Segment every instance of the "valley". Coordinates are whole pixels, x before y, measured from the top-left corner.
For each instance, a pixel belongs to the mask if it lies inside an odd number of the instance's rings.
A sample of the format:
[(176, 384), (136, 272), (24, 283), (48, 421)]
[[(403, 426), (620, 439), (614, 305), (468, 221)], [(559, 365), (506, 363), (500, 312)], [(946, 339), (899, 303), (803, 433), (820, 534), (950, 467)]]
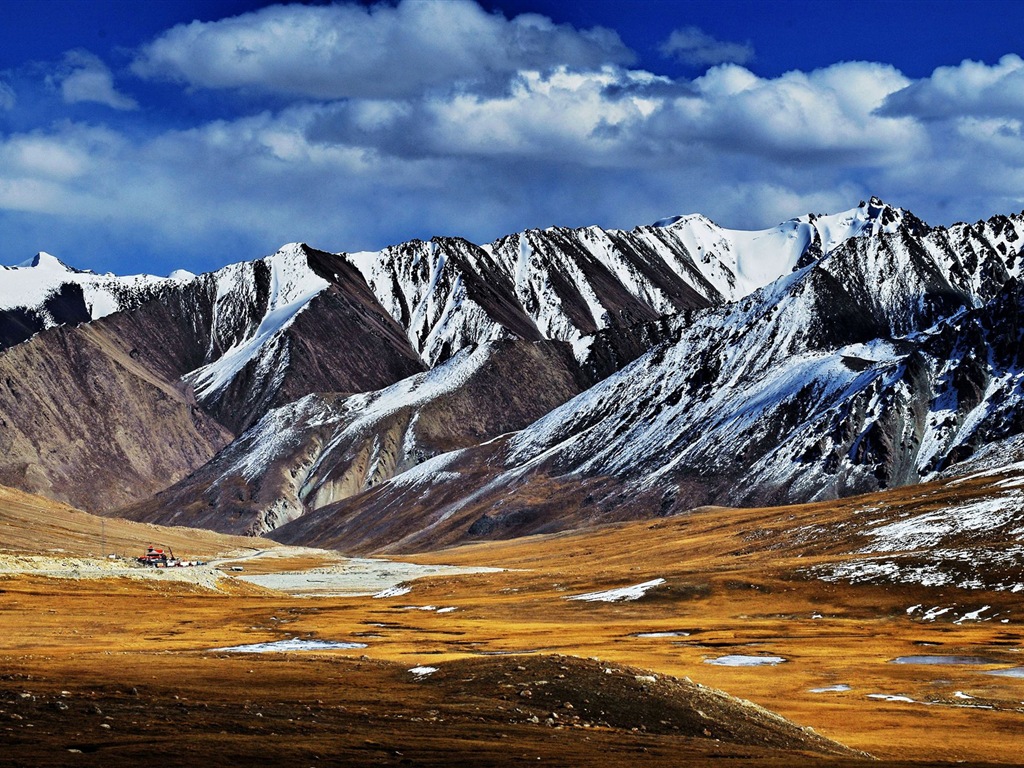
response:
[[(167, 764), (239, 765), (257, 759), (264, 763), (459, 765), (541, 763), (610, 765), (628, 756), (645, 764), (717, 765), (726, 758), (752, 765), (862, 764), (866, 751), (886, 765), (1017, 764), (1016, 733), (1024, 716), (1019, 597), (1007, 589), (827, 581), (810, 575), (816, 568), (849, 560), (850, 554), (823, 551), (805, 532), (863, 517), (869, 530), (882, 500), (890, 512), (910, 518), (933, 487), (827, 504), (755, 509), (716, 508), (656, 521), (614, 524), (587, 531), (472, 545), (390, 560), (345, 560), (334, 552), (251, 545), (221, 559), (218, 588), (153, 578), (55, 579), (24, 571), (0, 573), (0, 630), (3, 634), (0, 728), (8, 746), (0, 760), (3, 765), (128, 765), (141, 748), (159, 749)], [(363, 575), (363, 593), (349, 586), (301, 598), (248, 582), (259, 577), (301, 573), (318, 582), (347, 569)], [(0, 507), (0, 548), (25, 550), (34, 527)], [(107, 521), (119, 545), (133, 546), (176, 529), (117, 530), (135, 524)], [(714, 688), (753, 702), (817, 734), (789, 727), (711, 692)], [(489, 568), (485, 573), (417, 573), (401, 563)], [(405, 578), (378, 593), (380, 572)], [(196, 534), (195, 546), (209, 550), (217, 534)], [(87, 536), (76, 553), (89, 560)], [(19, 495), (20, 503), (50, 504)], [(853, 751), (815, 739), (829, 738)]]
[[(0, 765), (128, 765), (144, 750), (166, 765), (619, 765), (625, 759), (652, 765), (1020, 765), (1018, 736), (1024, 716), (1024, 438), (1021, 260), (1024, 213), (938, 228), (873, 197), (840, 214), (806, 214), (758, 232), (728, 230), (695, 213), (627, 231), (596, 228), (525, 230), (479, 246), (457, 237), (416, 240), (374, 252), (328, 253), (301, 243), (203, 275), (117, 277), (77, 270), (44, 253), (0, 277), (0, 518)], [(147, 569), (134, 561), (151, 544), (201, 565)]]

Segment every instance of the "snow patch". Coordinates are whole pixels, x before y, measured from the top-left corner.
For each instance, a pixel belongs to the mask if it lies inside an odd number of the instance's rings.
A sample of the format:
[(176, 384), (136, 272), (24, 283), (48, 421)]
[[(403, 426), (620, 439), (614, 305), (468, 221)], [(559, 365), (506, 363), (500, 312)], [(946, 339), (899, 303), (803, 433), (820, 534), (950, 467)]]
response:
[(650, 581), (635, 585), (603, 591), (582, 594), (563, 598), (567, 600), (593, 602), (608, 602), (631, 601), (640, 599), (650, 590), (664, 583), (665, 579), (657, 578)]
[(788, 661), (784, 657), (776, 656), (755, 656), (735, 654), (728, 655), (711, 659), (705, 659), (704, 663), (718, 666), (737, 667), (775, 666)]
[[(263, 260), (270, 270), (269, 294), (263, 316), (254, 332), (238, 341), (215, 360), (182, 377), (192, 383), (199, 398), (204, 399), (215, 394), (231, 383), (241, 370), (260, 355), (270, 342), (278, 339), (313, 298), (328, 288), (330, 284), (309, 268), (307, 256), (300, 244), (289, 244), (275, 254)], [(218, 281), (218, 294), (215, 304), (217, 312), (231, 305), (238, 278), (226, 267)]]
[(213, 651), (224, 652), (267, 653), (330, 650), (344, 650), (366, 648), (368, 644), (356, 642), (317, 640), (309, 640), (298, 638), (290, 638), (277, 641), (225, 647), (209, 649)]
[(401, 596), (408, 594), (412, 591), (412, 588), (404, 585), (399, 585), (387, 588), (373, 595), (372, 598), (379, 599)]

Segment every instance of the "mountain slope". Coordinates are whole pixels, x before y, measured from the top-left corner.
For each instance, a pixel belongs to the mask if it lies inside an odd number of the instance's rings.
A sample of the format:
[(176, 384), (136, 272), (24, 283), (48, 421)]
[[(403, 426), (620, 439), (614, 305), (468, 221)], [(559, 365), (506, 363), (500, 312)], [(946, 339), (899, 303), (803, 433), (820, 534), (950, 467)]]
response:
[(229, 432), (199, 410), (185, 392), (158, 377), (111, 339), (102, 326), (87, 325), (76, 328), (55, 328), (37, 335), (31, 343), (24, 343), (0, 353), (0, 379), (3, 394), (0, 421), (0, 483), (43, 495), (92, 511), (151, 495), (171, 480), (182, 477), (207, 460), (232, 437)]
[(190, 280), (194, 275), (181, 271), (167, 278), (144, 275), (124, 277), (107, 274), (101, 275), (71, 268), (52, 255), (41, 251), (32, 259), (16, 267), (0, 267), (0, 350), (22, 342), (38, 332), (55, 326), (87, 322), (137, 305), (157, 295), (166, 287)]
[(199, 471), (149, 500), (118, 511), (119, 515), (134, 519), (204, 527), (234, 533), (264, 533), (304, 514), (383, 483), (437, 454), (472, 446), (525, 426), (586, 388), (568, 345), (551, 342), (500, 341), (464, 350), (446, 363), (381, 390), (355, 395), (313, 394), (271, 411)]
[[(374, 253), (330, 254), (294, 243), (261, 260), (230, 265), (215, 273), (116, 285), (120, 310), (77, 326), (50, 329), (0, 354), (13, 370), (57, 340), (80, 349), (59, 394), (38, 386), (34, 406), (46, 412), (54, 402), (96, 399), (78, 368), (99, 367), (105, 399), (126, 386), (128, 405), (114, 414), (92, 405), (86, 422), (65, 403), (59, 444), (90, 443), (69, 458), (48, 445), (50, 429), (11, 400), (0, 405), (15, 427), (3, 479), (93, 507), (121, 507), (144, 520), (185, 520), (236, 532), (264, 532), (288, 523), (282, 537), (331, 537), (363, 546), (518, 534), (626, 517), (665, 514), (705, 503), (773, 503), (831, 497), (918, 481), (1020, 431), (1016, 343), (1023, 217), (1003, 216), (975, 224), (932, 229), (911, 214), (873, 199), (839, 215), (807, 215), (759, 232), (728, 231), (695, 214), (628, 231), (531, 229), (480, 247), (456, 238), (415, 241)], [(38, 313), (63, 306), (69, 319), (89, 315), (72, 299), (96, 278), (40, 257), (36, 266), (9, 270), (19, 280), (36, 271), (50, 276), (19, 310)], [(111, 483), (68, 496), (88, 467)], [(148, 387), (164, 393), (174, 403), (166, 430)], [(142, 459), (150, 430), (170, 438), (149, 463)]]
[[(1017, 275), (1024, 217), (999, 218), (976, 225), (929, 230), (913, 219), (889, 232), (849, 241), (823, 258), (733, 304), (695, 313), (678, 335), (512, 437), (472, 451), (443, 456), (387, 486), (323, 510), (276, 533), (284, 541), (348, 542), (370, 548), (396, 542), (407, 548), (482, 536), (507, 536), (558, 529), (589, 522), (669, 513), (704, 504), (756, 504), (807, 501), (916, 482), (987, 444), (1024, 431), (1019, 319), (1024, 301)], [(404, 509), (419, 522), (396, 521), (389, 510)]]
[(446, 359), (468, 344), (511, 335), (528, 340), (547, 339), (576, 342), (603, 329), (624, 329), (666, 315), (734, 301), (827, 253), (849, 238), (874, 236), (903, 226), (915, 229), (925, 226), (909, 214), (874, 199), (854, 209), (830, 216), (808, 215), (759, 232), (727, 231), (700, 215), (678, 217), (630, 231), (606, 231), (599, 228), (528, 230), (479, 247), (458, 238), (436, 238), (429, 242), (415, 241), (376, 252), (341, 254), (359, 269), (374, 293), (395, 320), (404, 327), (413, 346), (431, 366)]
[(380, 388), (423, 369), (423, 365), (351, 267), (332, 256), (297, 245), (259, 261), (230, 266), (217, 273), (154, 283), (160, 290), (131, 293), (133, 279), (119, 286), (126, 309), (77, 326), (57, 326), (0, 352), (0, 378), (5, 384), (0, 402), (0, 482), (92, 510), (109, 510), (150, 496), (205, 464), (218, 450), (270, 408), (313, 391), (355, 391)]

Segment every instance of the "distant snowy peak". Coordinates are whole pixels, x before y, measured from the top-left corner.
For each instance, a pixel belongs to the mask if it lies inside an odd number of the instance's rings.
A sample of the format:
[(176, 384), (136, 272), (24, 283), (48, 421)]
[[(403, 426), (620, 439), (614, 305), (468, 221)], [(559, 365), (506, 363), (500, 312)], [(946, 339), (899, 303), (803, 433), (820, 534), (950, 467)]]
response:
[(928, 228), (911, 214), (873, 197), (867, 202), (862, 202), (855, 208), (835, 214), (810, 214), (789, 220), (769, 229), (754, 231), (724, 229), (701, 214), (690, 214), (662, 220), (654, 226), (666, 230), (682, 243), (705, 277), (727, 301), (735, 301), (837, 248), (851, 238), (895, 233), (905, 224), (910, 224), (917, 235)]
[(32, 258), (18, 265), (14, 268), (23, 269), (37, 269), (41, 271), (59, 272), (66, 273), (80, 273), (81, 271), (70, 267), (51, 254), (41, 251)]
[(909, 213), (873, 198), (848, 211), (826, 215), (809, 214), (761, 231), (727, 230), (700, 214), (676, 217), (632, 230), (605, 230), (599, 227), (532, 229), (479, 246), (457, 238), (436, 238), (428, 242), (413, 241), (374, 252), (339, 254), (357, 268), (384, 307), (406, 329), (411, 345), (433, 366), (466, 345), (508, 336), (530, 339), (543, 338), (578, 344), (583, 337), (613, 327), (628, 327), (681, 311), (735, 301), (820, 258), (852, 238), (894, 233), (908, 226), (917, 235), (928, 228)]
[(87, 322), (142, 304), (158, 295), (172, 279), (148, 275), (118, 276), (74, 269), (50, 254), (42, 252), (17, 267), (0, 267), (0, 349), (21, 343), (40, 331), (57, 326)]

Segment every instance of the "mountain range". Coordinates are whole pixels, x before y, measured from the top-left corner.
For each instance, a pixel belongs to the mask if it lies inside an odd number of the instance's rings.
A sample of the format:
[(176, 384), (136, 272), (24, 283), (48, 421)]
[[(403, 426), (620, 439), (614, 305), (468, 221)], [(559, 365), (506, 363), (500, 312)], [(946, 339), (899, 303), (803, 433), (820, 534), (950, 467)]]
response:
[(359, 551), (430, 549), (464, 541), (563, 530), (596, 523), (677, 514), (709, 505), (749, 506), (822, 500), (920, 482), (1022, 457), (1021, 269), (1024, 213), (938, 228), (873, 197), (845, 213), (802, 216), (757, 233), (725, 229), (699, 215), (675, 217), (629, 231), (555, 228), (522, 232), (482, 245), (444, 236), (362, 253), (328, 253), (300, 244), (207, 274), (121, 277), (74, 270), (46, 253), (0, 274), (0, 483), (103, 514)]

